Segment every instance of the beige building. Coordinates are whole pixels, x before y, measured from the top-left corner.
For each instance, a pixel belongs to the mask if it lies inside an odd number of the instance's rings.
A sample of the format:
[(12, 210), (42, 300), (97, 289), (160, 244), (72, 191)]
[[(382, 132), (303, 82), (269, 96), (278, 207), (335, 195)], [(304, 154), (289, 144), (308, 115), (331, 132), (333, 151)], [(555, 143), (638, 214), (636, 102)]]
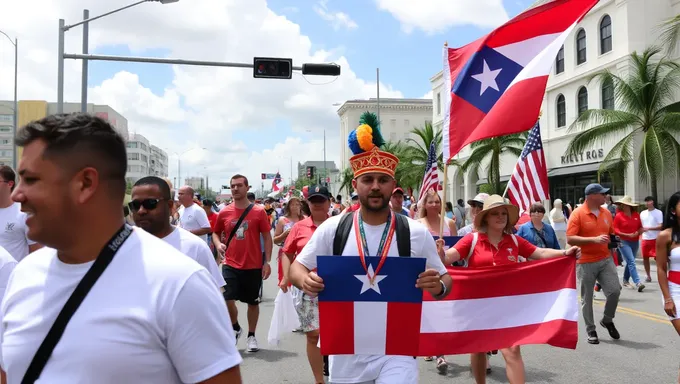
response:
[(202, 189), (204, 189), (205, 182), (204, 184), (205, 179), (203, 177), (199, 177), (193, 176), (195, 177), (187, 177), (184, 184), (189, 186), (195, 190)]
[[(680, 14), (680, 2), (663, 0), (603, 0), (587, 15), (567, 39), (555, 62), (544, 97), (540, 125), (549, 178), (551, 199), (559, 198), (574, 203), (582, 196), (586, 185), (598, 181), (597, 171), (603, 159), (612, 147), (622, 137), (614, 137), (576, 156), (566, 156), (565, 149), (576, 132), (568, 130), (580, 111), (591, 108), (600, 109), (612, 109), (616, 106), (612, 84), (601, 84), (596, 81), (588, 82), (588, 77), (607, 68), (618, 74), (625, 75), (628, 64), (628, 55), (634, 51), (641, 52), (647, 47), (656, 43), (658, 38), (658, 25), (672, 15)], [(598, 180), (604, 185), (611, 188), (614, 195), (630, 195), (638, 202), (651, 192), (649, 186), (640, 183), (637, 176), (638, 164), (637, 159), (628, 165), (622, 182), (614, 183), (606, 173)], [(452, 168), (449, 175), (448, 199), (454, 201), (460, 198), (466, 200), (474, 196), (480, 185), (486, 183), (485, 174), (464, 174)], [(433, 124), (441, 128), (446, 91), (441, 71), (430, 79), (433, 91)], [(678, 178), (667, 178), (659, 183), (659, 201), (666, 199), (680, 188)], [(507, 181), (517, 161), (514, 157), (509, 156), (501, 159), (501, 181)], [(467, 146), (455, 158), (465, 160), (471, 153)], [(639, 153), (640, 145), (639, 139), (635, 144), (634, 153)]]
[[(410, 132), (413, 128), (422, 127), (427, 123), (432, 122), (433, 111), (431, 99), (385, 99), (381, 98), (379, 102), (381, 129), (384, 139), (392, 142), (405, 141), (409, 138), (414, 138)], [(341, 105), (337, 112), (340, 119), (340, 143), (341, 147), (340, 172), (349, 166), (349, 158), (353, 155), (347, 146), (346, 139), (351, 131), (358, 127), (360, 116), (367, 111), (377, 113), (378, 109), (377, 99), (372, 98), (367, 100), (348, 100)]]

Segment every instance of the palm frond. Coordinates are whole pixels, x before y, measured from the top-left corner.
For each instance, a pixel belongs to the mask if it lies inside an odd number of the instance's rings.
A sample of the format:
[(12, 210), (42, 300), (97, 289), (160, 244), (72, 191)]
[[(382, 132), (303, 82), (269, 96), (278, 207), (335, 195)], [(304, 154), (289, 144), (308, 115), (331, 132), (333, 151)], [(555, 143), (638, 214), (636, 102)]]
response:
[(592, 147), (596, 144), (604, 144), (608, 141), (617, 139), (619, 134), (629, 132), (631, 129), (636, 130), (640, 130), (639, 127), (628, 121), (617, 121), (613, 122), (602, 124), (585, 131), (583, 131), (574, 136), (568, 145), (564, 155), (573, 154), (577, 154)]
[(680, 40), (680, 15), (676, 15), (676, 16), (669, 19), (664, 22), (659, 26), (661, 29), (661, 33), (659, 39), (662, 43), (666, 50), (669, 55), (674, 53)]
[(567, 131), (570, 133), (572, 132), (581, 130), (595, 126), (613, 123), (617, 123), (626, 122), (630, 125), (632, 125), (636, 122), (640, 122), (640, 118), (636, 114), (619, 110), (599, 109), (589, 109), (580, 114), (580, 115), (569, 127)]

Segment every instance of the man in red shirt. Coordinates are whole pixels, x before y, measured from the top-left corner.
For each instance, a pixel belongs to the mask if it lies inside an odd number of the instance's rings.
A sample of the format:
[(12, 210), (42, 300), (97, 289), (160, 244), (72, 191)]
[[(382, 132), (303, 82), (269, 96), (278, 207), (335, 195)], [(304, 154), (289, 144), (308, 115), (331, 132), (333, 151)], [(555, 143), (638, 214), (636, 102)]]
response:
[[(255, 352), (259, 350), (255, 336), (255, 332), (259, 315), (260, 290), (263, 279), (267, 279), (271, 272), (270, 263), (273, 244), (269, 220), (263, 207), (258, 204), (253, 204), (246, 198), (249, 187), (247, 177), (236, 174), (230, 180), (233, 203), (222, 209), (218, 215), (212, 235), (213, 242), (220, 255), (224, 255), (223, 275), (227, 284), (224, 294), (237, 342), (242, 333), (238, 320), (238, 310), (234, 301), (238, 300), (248, 304), (248, 323), (247, 352)], [(261, 234), (264, 241), (264, 251), (261, 246), (260, 239)], [(220, 242), (223, 233), (226, 243)], [(263, 261), (263, 251), (265, 256)]]

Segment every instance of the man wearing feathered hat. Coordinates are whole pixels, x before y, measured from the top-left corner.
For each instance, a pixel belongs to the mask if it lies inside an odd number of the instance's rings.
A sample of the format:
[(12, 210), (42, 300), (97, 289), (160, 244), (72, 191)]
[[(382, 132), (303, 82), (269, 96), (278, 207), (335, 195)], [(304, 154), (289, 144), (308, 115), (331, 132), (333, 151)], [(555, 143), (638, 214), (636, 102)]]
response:
[[(450, 290), (452, 280), (438, 255), (434, 239), (422, 224), (392, 212), (389, 205), (391, 196), (396, 186), (395, 171), (400, 160), (392, 154), (379, 149), (384, 143), (375, 114), (366, 112), (362, 115), (359, 127), (350, 133), (347, 143), (354, 154), (349, 160), (354, 174), (352, 185), (359, 198), (360, 206), (357, 211), (330, 218), (319, 227), (291, 267), (291, 281), (308, 295), (316, 297), (323, 288), (323, 281), (314, 271), (317, 266), (317, 255), (388, 256), (398, 257), (404, 241), (399, 239), (399, 226), (408, 225), (410, 254), (402, 256), (426, 257), (426, 271), (420, 274), (416, 282), (403, 280), (403, 284), (414, 284), (439, 299), (444, 298)], [(417, 362), (412, 356), (337, 355), (331, 357), (330, 381), (346, 383), (382, 382), (411, 384), (419, 382)], [(346, 244), (334, 252), (334, 240), (338, 235)], [(371, 268), (366, 271), (374, 276), (379, 273)], [(395, 233), (395, 224), (397, 236), (391, 237), (390, 233)], [(340, 232), (344, 228), (347, 232)]]

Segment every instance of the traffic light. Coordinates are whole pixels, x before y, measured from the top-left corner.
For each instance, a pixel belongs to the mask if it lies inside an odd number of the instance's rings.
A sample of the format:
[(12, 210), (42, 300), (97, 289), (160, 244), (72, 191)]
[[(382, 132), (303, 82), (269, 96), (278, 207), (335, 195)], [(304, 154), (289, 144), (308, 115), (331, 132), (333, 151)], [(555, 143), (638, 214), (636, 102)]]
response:
[(292, 59), (280, 58), (271, 58), (255, 57), (253, 67), (253, 77), (256, 78), (283, 79), (292, 79)]
[(305, 75), (333, 76), (339, 76), (341, 73), (341, 67), (334, 63), (326, 64), (310, 63), (306, 63), (302, 65), (302, 74)]
[(315, 167), (313, 166), (309, 166), (306, 168), (307, 172), (307, 178), (309, 179), (313, 179), (314, 177), (315, 171)]

